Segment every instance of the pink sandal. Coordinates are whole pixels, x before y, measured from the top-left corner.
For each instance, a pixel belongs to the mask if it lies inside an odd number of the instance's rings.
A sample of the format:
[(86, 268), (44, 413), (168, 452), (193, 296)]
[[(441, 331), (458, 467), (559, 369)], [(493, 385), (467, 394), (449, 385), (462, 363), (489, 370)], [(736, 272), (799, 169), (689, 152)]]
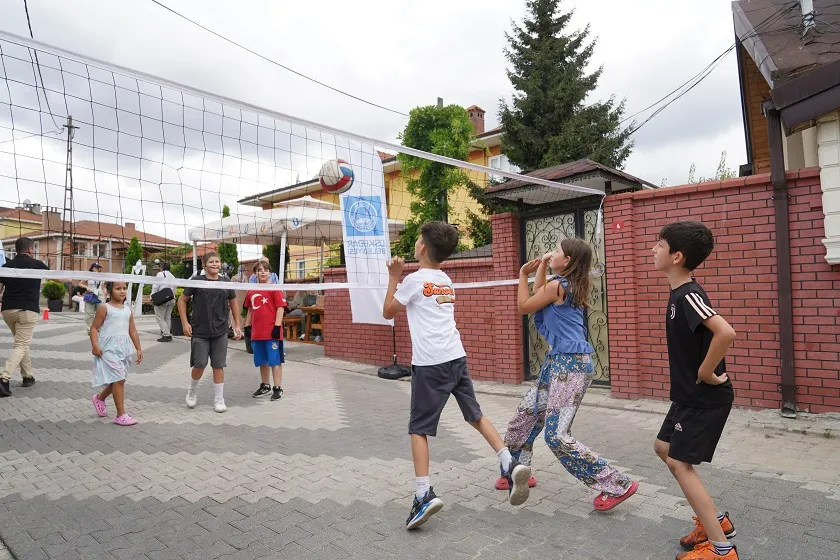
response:
[(99, 417), (103, 417), (107, 416), (107, 410), (106, 401), (98, 399), (98, 394), (94, 394), (92, 397), (92, 401), (95, 408), (95, 410)]
[(133, 418), (126, 413), (121, 416), (115, 418), (113, 423), (123, 426), (131, 426), (137, 424), (137, 420)]
[(614, 508), (621, 503), (635, 494), (638, 488), (638, 482), (633, 481), (627, 491), (620, 496), (610, 496), (602, 492), (595, 498), (593, 504), (596, 511), (608, 511)]

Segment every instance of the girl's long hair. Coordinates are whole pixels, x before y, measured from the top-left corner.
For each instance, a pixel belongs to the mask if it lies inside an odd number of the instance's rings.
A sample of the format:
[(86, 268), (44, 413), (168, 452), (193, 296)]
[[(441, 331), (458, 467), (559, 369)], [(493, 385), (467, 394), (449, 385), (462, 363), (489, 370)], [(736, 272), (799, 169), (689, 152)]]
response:
[(593, 256), (591, 248), (587, 242), (579, 238), (572, 237), (563, 239), (560, 244), (564, 254), (570, 258), (569, 264), (565, 269), (555, 272), (568, 280), (572, 298), (572, 306), (577, 307), (589, 308), (588, 302), (591, 286), (591, 272)]

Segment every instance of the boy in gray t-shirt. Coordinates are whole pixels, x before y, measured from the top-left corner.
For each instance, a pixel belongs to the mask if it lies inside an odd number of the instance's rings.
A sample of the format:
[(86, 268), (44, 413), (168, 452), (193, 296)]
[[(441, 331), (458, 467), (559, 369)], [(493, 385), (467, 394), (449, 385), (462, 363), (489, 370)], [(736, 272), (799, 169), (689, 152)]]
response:
[[(199, 288), (187, 287), (178, 301), (178, 309), (185, 335), (192, 337), (191, 346), (190, 364), (192, 368), (190, 385), (186, 398), (186, 403), (189, 408), (194, 408), (197, 403), (196, 389), (209, 361), (213, 370), (214, 388), (214, 410), (220, 413), (226, 411), (223, 394), (224, 378), (224, 369), (226, 365), (229, 317), (229, 310), (234, 322), (234, 340), (242, 339), (240, 323), (240, 308), (234, 291), (225, 289)], [(217, 253), (209, 252), (205, 254), (205, 263), (204, 275), (196, 275), (190, 279), (210, 282), (226, 282), (228, 278), (220, 277), (221, 261)], [(187, 323), (186, 306), (191, 297), (193, 302), (192, 316)]]

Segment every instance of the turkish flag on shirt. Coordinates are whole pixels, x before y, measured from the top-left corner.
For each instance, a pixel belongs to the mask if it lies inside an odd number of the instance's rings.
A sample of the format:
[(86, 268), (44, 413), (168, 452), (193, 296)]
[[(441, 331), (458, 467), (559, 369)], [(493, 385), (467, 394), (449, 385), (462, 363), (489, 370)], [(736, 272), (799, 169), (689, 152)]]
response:
[[(271, 340), (271, 332), (275, 324), (277, 308), (288, 308), (287, 301), (283, 292), (278, 290), (269, 291), (249, 290), (244, 305), (247, 308), (251, 309), (252, 316), (251, 325), (252, 329), (251, 334), (251, 340)], [(283, 330), (281, 327), (280, 332), (280, 340), (283, 340)]]

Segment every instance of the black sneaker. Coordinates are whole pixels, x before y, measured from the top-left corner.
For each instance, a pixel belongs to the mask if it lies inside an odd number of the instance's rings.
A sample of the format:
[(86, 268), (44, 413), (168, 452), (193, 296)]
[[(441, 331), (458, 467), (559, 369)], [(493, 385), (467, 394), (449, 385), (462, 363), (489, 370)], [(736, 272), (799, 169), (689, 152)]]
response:
[(166, 342), (170, 342), (173, 340), (171, 336), (161, 336), (161, 338), (157, 339), (157, 341), (162, 343)]
[(256, 390), (252, 396), (254, 398), (258, 398), (267, 394), (272, 391), (270, 385), (264, 384), (260, 384), (259, 388)]
[(284, 392), (282, 388), (276, 386), (272, 388), (272, 395), (270, 399), (272, 401), (274, 401), (282, 399)]
[(418, 499), (415, 494), (411, 512), (406, 522), (406, 529), (411, 530), (415, 529), (427, 521), (431, 516), (439, 511), (443, 507), (443, 503), (435, 494), (431, 487), (422, 500)]
[(22, 384), (22, 387), (30, 387), (35, 384), (36, 380), (35, 380), (34, 376), (24, 377)]
[(0, 398), (6, 397), (10, 397), (12, 395), (9, 384), (9, 380), (0, 380)]
[(526, 502), (529, 496), (530, 489), (529, 486), (529, 480), (531, 475), (531, 471), (530, 467), (521, 464), (513, 459), (508, 470), (504, 475), (508, 482), (509, 494), (509, 503), (514, 506), (520, 505)]

